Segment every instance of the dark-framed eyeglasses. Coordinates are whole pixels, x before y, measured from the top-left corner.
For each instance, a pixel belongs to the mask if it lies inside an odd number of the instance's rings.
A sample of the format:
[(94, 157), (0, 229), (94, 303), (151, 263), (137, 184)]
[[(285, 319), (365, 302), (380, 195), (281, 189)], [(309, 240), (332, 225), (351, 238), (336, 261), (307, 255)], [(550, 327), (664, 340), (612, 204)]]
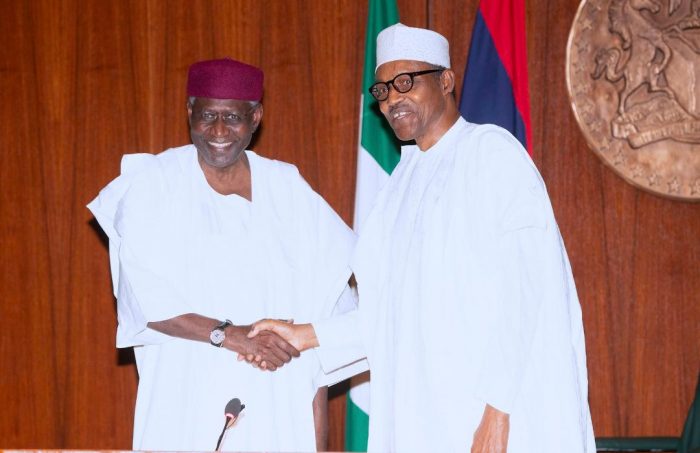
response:
[(370, 94), (378, 101), (383, 101), (388, 98), (389, 90), (389, 85), (393, 86), (396, 91), (400, 93), (406, 93), (412, 89), (414, 81), (414, 77), (444, 71), (444, 69), (431, 69), (420, 71), (403, 73), (399, 74), (391, 80), (384, 82), (378, 82), (372, 85), (369, 89)]
[(193, 112), (193, 117), (198, 121), (207, 124), (215, 124), (220, 118), (227, 126), (237, 126), (242, 124), (249, 120), (250, 117), (257, 107), (257, 105), (255, 105), (245, 111), (235, 111), (235, 110), (219, 112), (214, 110), (205, 109)]

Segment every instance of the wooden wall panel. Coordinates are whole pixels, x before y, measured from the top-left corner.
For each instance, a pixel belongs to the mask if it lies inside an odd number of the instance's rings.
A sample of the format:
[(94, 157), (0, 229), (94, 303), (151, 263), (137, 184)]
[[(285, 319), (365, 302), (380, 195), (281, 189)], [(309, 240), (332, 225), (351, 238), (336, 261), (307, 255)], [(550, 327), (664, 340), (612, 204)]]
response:
[(570, 109), (564, 76), (567, 37), (578, 5), (576, 1), (541, 0), (529, 2), (528, 17), (534, 156), (546, 182), (571, 260), (582, 306), (586, 333), (591, 405), (594, 427), (598, 435), (679, 435), (692, 396), (700, 367), (700, 342), (696, 339), (700, 326), (700, 269), (698, 265), (700, 221), (700, 205), (670, 201), (633, 188), (602, 164), (586, 145)]
[[(184, 89), (188, 64), (199, 59), (229, 56), (263, 67), (266, 75), (263, 124), (252, 146), (261, 154), (292, 162), (347, 222), (352, 216), (360, 86), (367, 2), (353, 0), (231, 1), (139, 0), (22, 0), (2, 4), (0, 27), (7, 39), (0, 48), (0, 92), (4, 94), (0, 110), (0, 285), (0, 358), (6, 366), (0, 377), (0, 448), (129, 448), (137, 376), (131, 354), (114, 350), (115, 317), (105, 240), (84, 205), (117, 173), (122, 153), (155, 152), (188, 142)], [(591, 404), (596, 432), (602, 435), (635, 434), (677, 434), (691, 397), (700, 364), (700, 303), (700, 205), (665, 200), (632, 188), (600, 163), (586, 145), (570, 110), (564, 79), (566, 38), (578, 1), (532, 0), (527, 1), (534, 157), (545, 178), (573, 266), (583, 310), (587, 339)], [(450, 39), (459, 95), (477, 2), (472, 0), (398, 0), (401, 21), (408, 25), (433, 27)], [(342, 449), (344, 402), (342, 395), (331, 400), (331, 449)]]
[[(0, 16), (0, 28), (14, 38), (14, 46), (0, 46), (0, 91), (6, 99), (0, 107), (0, 133), (3, 143), (0, 159), (0, 218), (3, 224), (0, 239), (3, 265), (0, 274), (2, 335), (0, 339), (0, 352), (4, 365), (0, 378), (3, 432), (5, 443), (20, 444), (30, 438), (55, 439), (59, 433), (54, 423), (35, 423), (34, 420), (49, 420), (61, 410), (54, 342), (55, 326), (51, 303), (52, 289), (48, 278), (36, 278), (50, 274), (48, 226), (44, 223), (46, 203), (42, 191), (42, 168), (46, 159), (41, 159), (39, 152), (44, 149), (39, 141), (39, 116), (46, 117), (36, 109), (37, 101), (34, 91), (35, 84), (30, 12), (26, 4), (17, 3), (6, 6)], [(28, 335), (9, 326), (31, 319), (43, 321)], [(25, 56), (20, 62), (14, 55), (17, 51)], [(23, 186), (22, 181), (36, 185), (30, 189)]]

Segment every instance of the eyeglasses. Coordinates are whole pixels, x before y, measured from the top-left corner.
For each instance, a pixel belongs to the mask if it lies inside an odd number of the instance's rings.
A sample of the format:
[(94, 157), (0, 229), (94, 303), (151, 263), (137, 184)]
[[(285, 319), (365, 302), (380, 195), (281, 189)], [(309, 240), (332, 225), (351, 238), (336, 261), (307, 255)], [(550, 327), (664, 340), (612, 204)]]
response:
[(215, 111), (205, 109), (205, 110), (197, 112), (193, 112), (194, 117), (203, 123), (210, 124), (216, 123), (220, 119), (228, 126), (237, 126), (247, 121), (251, 114), (256, 109), (253, 107), (244, 112), (226, 111), (220, 113)]
[(393, 79), (386, 82), (378, 82), (371, 86), (369, 89), (370, 94), (378, 101), (383, 101), (387, 99), (389, 94), (389, 85), (393, 86), (396, 91), (400, 93), (406, 93), (412, 89), (414, 81), (414, 77), (421, 75), (445, 71), (443, 69), (432, 69), (430, 70), (426, 70), (414, 72), (402, 73), (393, 78)]

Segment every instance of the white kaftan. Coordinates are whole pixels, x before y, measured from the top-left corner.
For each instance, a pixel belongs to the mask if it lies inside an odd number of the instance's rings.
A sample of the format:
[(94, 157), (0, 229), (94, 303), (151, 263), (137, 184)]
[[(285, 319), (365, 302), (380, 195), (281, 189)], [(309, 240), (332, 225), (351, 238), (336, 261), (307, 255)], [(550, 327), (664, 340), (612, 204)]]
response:
[(581, 314), (570, 266), (543, 182), (527, 153), (509, 133), (493, 125), (472, 125), (460, 118), (434, 146), (422, 153), (417, 146), (404, 146), (400, 161), (363, 226), (351, 266), (358, 281), (359, 309), (343, 316), (313, 323), (321, 346), (316, 350), (326, 371), (366, 355), (371, 369), (369, 450), (377, 452), (468, 451), (486, 403), (510, 414), (509, 453), (558, 453), (595, 452), (595, 447), (588, 405), (585, 348)]
[(170, 337), (145, 327), (147, 322), (165, 320), (190, 312), (243, 325), (267, 317), (293, 319), (300, 323), (331, 316), (350, 277), (349, 260), (355, 236), (329, 206), (307, 185), (293, 165), (266, 159), (246, 150), (252, 175), (252, 203), (236, 195), (222, 196), (209, 186), (199, 165), (195, 146), (188, 145), (156, 155), (126, 155), (122, 162), (122, 175), (105, 188), (89, 206), (110, 239), (110, 251), (118, 317), (117, 347), (134, 347), (139, 376), (133, 439), (133, 450), (213, 450), (224, 423), (224, 407), (231, 398), (238, 397), (247, 407), (227, 435), (222, 449), (241, 451), (315, 451), (312, 401), (318, 388), (334, 378), (323, 374), (314, 352), (307, 352), (275, 372), (263, 372), (236, 360), (236, 353), (204, 343)]

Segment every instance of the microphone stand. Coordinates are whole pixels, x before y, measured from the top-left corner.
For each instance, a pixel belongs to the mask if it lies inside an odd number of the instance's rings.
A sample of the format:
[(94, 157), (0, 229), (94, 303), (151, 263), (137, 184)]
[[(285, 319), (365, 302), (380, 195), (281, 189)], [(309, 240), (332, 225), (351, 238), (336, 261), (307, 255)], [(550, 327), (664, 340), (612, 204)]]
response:
[(237, 419), (242, 411), (245, 407), (238, 398), (234, 398), (227, 404), (224, 411), (225, 413), (225, 423), (221, 433), (218, 439), (215, 451), (219, 453), (222, 442), (228, 429), (234, 425)]
[(237, 418), (229, 414), (227, 414), (224, 426), (218, 439), (215, 451), (218, 452), (220, 451), (220, 447), (221, 445), (228, 428), (233, 425), (233, 424)]

